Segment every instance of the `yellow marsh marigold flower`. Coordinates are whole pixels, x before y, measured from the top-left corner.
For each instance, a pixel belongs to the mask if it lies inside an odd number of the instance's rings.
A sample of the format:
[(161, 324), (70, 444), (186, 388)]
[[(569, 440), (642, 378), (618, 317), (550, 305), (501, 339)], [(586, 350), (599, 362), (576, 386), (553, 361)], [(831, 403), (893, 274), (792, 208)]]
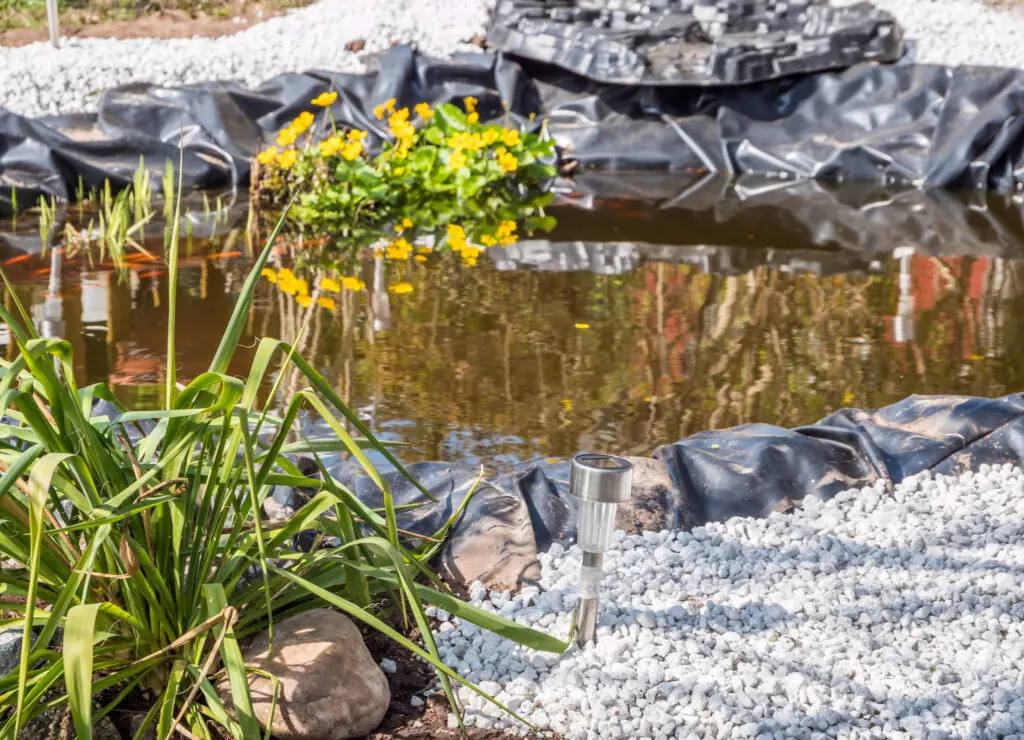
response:
[(313, 114), (307, 111), (304, 111), (297, 116), (292, 122), (289, 127), (298, 135), (307, 130), (314, 122), (315, 118)]
[(590, 327), (590, 325), (586, 323), (575, 323), (575, 328), (583, 330), (591, 328)]
[(348, 161), (352, 161), (358, 158), (362, 152), (362, 144), (359, 142), (349, 142), (342, 147), (341, 151), (342, 157)]
[(286, 147), (291, 145), (296, 141), (298, 134), (295, 130), (290, 127), (288, 127), (280, 131), (276, 141), (279, 146)]
[(408, 218), (404, 218), (401, 222), (401, 226), (405, 229), (412, 228), (413, 222)]
[(273, 283), (277, 283), (278, 277), (274, 270), (270, 268), (264, 268), (261, 272), (261, 276), (265, 277), (269, 282)]
[(449, 168), (455, 170), (462, 169), (466, 164), (466, 156), (460, 151), (456, 151), (450, 156), (449, 163)]
[(347, 132), (346, 139), (350, 142), (359, 142), (365, 139), (367, 135), (367, 131), (363, 130), (354, 129)]
[(293, 166), (297, 158), (297, 153), (293, 150), (288, 150), (283, 152), (277, 156), (277, 164), (283, 169), (288, 169)]
[(475, 112), (476, 104), (477, 106), (478, 101), (475, 97), (469, 96), (463, 99), (463, 100), (467, 113), (471, 113)]
[(374, 113), (377, 118), (381, 120), (384, 118), (385, 112), (392, 115), (395, 111), (396, 100), (392, 98), (380, 105), (374, 108)]
[(481, 236), (480, 240), (482, 244), (488, 247), (494, 246), (498, 243), (496, 239), (490, 235), (485, 234)]
[(421, 118), (425, 120), (431, 119), (434, 115), (434, 113), (426, 102), (421, 102), (414, 107), (415, 113)]
[(332, 311), (336, 309), (336, 302), (332, 298), (325, 296), (321, 296), (318, 300), (318, 305), (328, 310)]
[(421, 254), (419, 254), (414, 257), (415, 261), (420, 262), (425, 262), (427, 261), (427, 257)]
[(335, 135), (320, 143), (320, 152), (325, 157), (329, 157), (335, 155), (339, 151), (343, 144), (343, 139), (339, 136)]
[(498, 164), (505, 173), (509, 173), (516, 172), (518, 168), (518, 160), (512, 153), (507, 152), (498, 155)]
[(322, 93), (312, 100), (311, 103), (316, 106), (325, 107), (332, 105), (338, 99), (338, 93), (335, 91), (331, 91)]
[(405, 172), (405, 168), (403, 167), (398, 167), (393, 170), (393, 171), (396, 176), (400, 176), (404, 174)]
[(307, 294), (303, 294), (296, 297), (296, 302), (303, 308), (308, 308), (312, 302), (312, 298)]
[(260, 164), (265, 166), (271, 164), (276, 158), (278, 154), (278, 148), (273, 146), (267, 149), (266, 149), (258, 154), (257, 159)]
[(448, 224), (447, 229), (447, 235), (450, 237), (465, 238), (465, 233), (463, 227), (457, 224)]
[(518, 130), (508, 129), (502, 134), (502, 140), (505, 145), (510, 147), (519, 145), (521, 142), (521, 138)]
[(341, 291), (341, 286), (337, 280), (326, 277), (321, 279), (319, 286), (321, 290), (337, 293)]
[(390, 291), (396, 294), (407, 294), (413, 292), (414, 288), (409, 282), (400, 282), (388, 287)]
[(364, 289), (366, 287), (364, 281), (361, 280), (355, 277), (343, 277), (341, 282), (345, 290), (349, 290), (356, 291)]
[(482, 133), (482, 140), (484, 144), (488, 146), (493, 145), (497, 141), (499, 137), (499, 132), (495, 129), (491, 128), (486, 130)]
[(517, 225), (515, 221), (509, 220), (504, 220), (500, 222), (496, 231), (496, 236), (500, 239), (509, 236), (517, 230)]
[(479, 119), (479, 113), (473, 112), (467, 115), (467, 123), (474, 124), (478, 123)]

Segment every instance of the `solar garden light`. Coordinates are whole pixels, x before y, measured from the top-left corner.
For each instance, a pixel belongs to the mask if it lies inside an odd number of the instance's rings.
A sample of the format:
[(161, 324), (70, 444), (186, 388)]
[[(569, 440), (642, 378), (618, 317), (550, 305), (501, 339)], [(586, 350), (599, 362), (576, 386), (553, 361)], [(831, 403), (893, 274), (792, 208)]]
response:
[(60, 48), (60, 41), (59, 24), (57, 0), (46, 0), (46, 4), (50, 43), (56, 48)]
[(577, 630), (576, 644), (581, 647), (596, 640), (598, 601), (604, 554), (611, 547), (618, 504), (630, 499), (632, 482), (632, 464), (623, 458), (604, 454), (582, 453), (572, 458), (570, 491), (580, 502), (577, 543), (583, 554), (576, 619)]

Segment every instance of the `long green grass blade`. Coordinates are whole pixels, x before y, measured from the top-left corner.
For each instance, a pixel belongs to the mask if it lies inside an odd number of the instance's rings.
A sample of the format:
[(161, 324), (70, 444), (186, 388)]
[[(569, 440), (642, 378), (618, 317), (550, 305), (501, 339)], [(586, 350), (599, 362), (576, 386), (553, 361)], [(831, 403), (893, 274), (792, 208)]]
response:
[(54, 473), (58, 465), (72, 456), (68, 453), (49, 453), (38, 460), (33, 467), (29, 480), (30, 534), (30, 547), (29, 580), (18, 676), (18, 702), (15, 720), (15, 735), (20, 729), (25, 718), (25, 699), (29, 667), (36, 596), (39, 577), (39, 564), (41, 553), (42, 524), (47, 496)]
[(176, 301), (178, 277), (179, 236), (183, 180), (183, 168), (184, 146), (182, 140), (179, 155), (179, 168), (172, 229), (168, 251), (168, 303), (167, 352), (167, 370), (165, 396), (165, 408), (171, 410), (176, 390)]
[[(226, 668), (229, 680), (232, 700), (242, 734), (241, 740), (260, 737), (259, 725), (254, 715), (245, 665), (237, 640), (232, 629), (228, 627), (221, 645), (221, 657)], [(205, 588), (208, 610), (211, 615), (221, 613), (228, 619), (227, 604), (223, 587), (218, 584), (207, 584)]]
[(255, 290), (259, 282), (262, 270), (265, 266), (291, 207), (294, 202), (294, 197), (285, 208), (243, 285), (229, 321), (209, 368), (209, 372), (225, 373), (227, 370), (245, 326)]
[(96, 618), (101, 606), (98, 602), (73, 607), (69, 610), (64, 635), (65, 678), (69, 703), (76, 731), (80, 738), (92, 737), (92, 715), (94, 636)]

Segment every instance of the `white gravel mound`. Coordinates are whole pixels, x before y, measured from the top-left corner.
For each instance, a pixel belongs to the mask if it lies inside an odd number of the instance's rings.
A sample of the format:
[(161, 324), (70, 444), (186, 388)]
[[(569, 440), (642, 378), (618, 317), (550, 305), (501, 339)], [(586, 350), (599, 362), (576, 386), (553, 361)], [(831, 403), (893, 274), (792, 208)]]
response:
[(978, 0), (871, 0), (875, 5), (891, 13), (905, 30), (906, 37), (915, 43), (913, 58), (916, 62), (949, 65), (974, 65), (1024, 68), (1024, 45), (1018, 42), (1024, 32), (1024, 11), (995, 8)]
[[(534, 653), (463, 623), (445, 621), (437, 632), (442, 657), (469, 679), (541, 728), (553, 730), (568, 740), (607, 738), (925, 738), (1024, 738), (1024, 632), (1021, 578), (1024, 567), (1024, 474), (1018, 468), (982, 466), (981, 472), (960, 477), (913, 477), (888, 494), (880, 487), (847, 492), (826, 503), (811, 498), (796, 514), (734, 520), (680, 533), (617, 534), (616, 549), (607, 555), (598, 645), (556, 656)], [(581, 559), (579, 550), (556, 547), (542, 559), (541, 588), (528, 588), (514, 598), (474, 585), (472, 601), (523, 623), (562, 636), (568, 635)], [(462, 687), (469, 723), (483, 727), (517, 727), (516, 722)]]
[[(134, 81), (146, 81), (169, 86), (230, 79), (252, 87), (280, 73), (318, 69), (355, 72), (364, 70), (357, 56), (388, 49), (393, 43), (412, 44), (429, 55), (447, 56), (457, 51), (480, 49), (467, 43), (473, 36), (484, 33), (495, 0), (325, 0), (260, 23), (234, 35), (215, 39), (90, 39), (64, 40), (64, 47), (56, 51), (47, 42), (20, 47), (0, 47), (0, 106), (27, 116), (96, 110), (101, 90)], [(365, 40), (365, 48), (358, 54), (344, 50), (346, 43), (359, 39)]]

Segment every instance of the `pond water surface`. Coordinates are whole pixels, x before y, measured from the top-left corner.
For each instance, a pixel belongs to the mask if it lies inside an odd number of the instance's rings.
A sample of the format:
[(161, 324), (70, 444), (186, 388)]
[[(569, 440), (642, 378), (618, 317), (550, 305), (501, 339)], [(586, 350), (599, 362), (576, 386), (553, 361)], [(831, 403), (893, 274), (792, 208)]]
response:
[[(1024, 389), (1024, 264), (1002, 250), (937, 257), (922, 254), (896, 233), (889, 254), (857, 253), (798, 243), (795, 250), (766, 245), (763, 219), (747, 240), (742, 223), (732, 225), (731, 244), (701, 243), (698, 218), (643, 207), (606, 205), (598, 213), (574, 207), (556, 209), (560, 227), (545, 241), (523, 242), (470, 269), (441, 256), (387, 266), (387, 281), (406, 280), (414, 289), (406, 295), (377, 291), (343, 293), (334, 312), (317, 309), (299, 343), (302, 352), (382, 436), (408, 443), (402, 458), (477, 462), (500, 468), (591, 449), (638, 455), (695, 432), (751, 422), (794, 426), (813, 422), (842, 406), (877, 407), (919, 392), (995, 396)], [(164, 375), (167, 272), (159, 261), (133, 260), (128, 277), (55, 254), (26, 256), (9, 251), (0, 257), (38, 325), (72, 340), (79, 382), (107, 382), (125, 404), (137, 408), (156, 405)], [(178, 300), (178, 376), (187, 379), (207, 368), (249, 265), (244, 249), (223, 240), (195, 245), (183, 262)], [(244, 374), (258, 336), (296, 337), (305, 311), (266, 281), (260, 287), (232, 373)], [(12, 352), (7, 334), (0, 334), (1, 351)]]

